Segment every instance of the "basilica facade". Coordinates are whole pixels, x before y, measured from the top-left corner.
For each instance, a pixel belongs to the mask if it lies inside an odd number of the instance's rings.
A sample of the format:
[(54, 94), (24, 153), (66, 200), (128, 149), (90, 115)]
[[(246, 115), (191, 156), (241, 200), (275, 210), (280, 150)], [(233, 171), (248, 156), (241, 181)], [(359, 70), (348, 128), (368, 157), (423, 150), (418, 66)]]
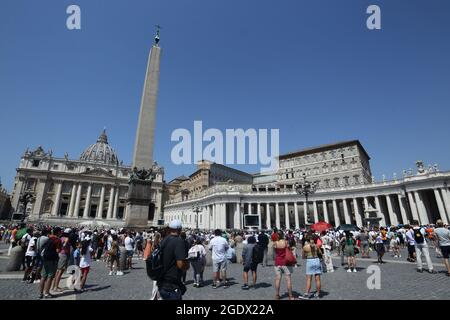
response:
[[(52, 151), (45, 151), (41, 146), (33, 151), (27, 150), (21, 158), (16, 177), (12, 194), (12, 206), (15, 213), (15, 219), (21, 219), (24, 211), (27, 221), (55, 224), (75, 225), (87, 221), (95, 220), (114, 226), (124, 226), (127, 214), (128, 183), (132, 173), (132, 167), (125, 165), (119, 159), (116, 153), (109, 143), (105, 129), (95, 142), (83, 151), (78, 159), (70, 159), (67, 154), (60, 158), (54, 156)], [(155, 225), (158, 219), (161, 219), (164, 172), (163, 168), (154, 163), (153, 169), (155, 176), (151, 186), (152, 202), (149, 208), (148, 217), (148, 226)], [(27, 208), (23, 208), (23, 202), (19, 200), (24, 193), (29, 193), (33, 196), (32, 201), (27, 204)]]

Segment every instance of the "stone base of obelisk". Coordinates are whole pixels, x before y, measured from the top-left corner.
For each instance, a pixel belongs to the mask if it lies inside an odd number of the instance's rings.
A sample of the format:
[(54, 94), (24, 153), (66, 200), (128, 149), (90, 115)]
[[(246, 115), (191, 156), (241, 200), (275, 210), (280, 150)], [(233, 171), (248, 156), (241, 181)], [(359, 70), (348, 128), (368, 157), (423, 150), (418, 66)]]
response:
[(151, 197), (151, 181), (133, 180), (129, 185), (127, 204), (125, 224), (127, 228), (141, 229), (145, 229), (149, 226), (148, 221), (149, 210), (152, 198)]

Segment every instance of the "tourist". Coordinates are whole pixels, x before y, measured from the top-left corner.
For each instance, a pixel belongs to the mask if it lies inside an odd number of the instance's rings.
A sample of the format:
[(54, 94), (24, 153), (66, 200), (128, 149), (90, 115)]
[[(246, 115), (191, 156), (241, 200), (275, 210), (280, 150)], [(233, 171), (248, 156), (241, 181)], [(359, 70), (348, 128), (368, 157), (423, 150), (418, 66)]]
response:
[(360, 242), (361, 253), (361, 257), (364, 258), (370, 258), (369, 247), (369, 236), (366, 229), (364, 228), (358, 235), (357, 237)]
[(68, 235), (70, 234), (71, 230), (69, 229), (65, 229), (60, 239), (61, 241), (61, 249), (59, 252), (59, 256), (57, 270), (55, 278), (53, 283), (52, 290), (57, 292), (61, 292), (63, 291), (59, 286), (61, 278), (63, 274), (67, 268), (71, 250)]
[(110, 270), (109, 274), (110, 276), (114, 274), (115, 270), (117, 270), (116, 273), (117, 276), (122, 276), (123, 272), (120, 270), (120, 266), (119, 262), (120, 254), (118, 238), (116, 234), (113, 234), (111, 237), (112, 240), (109, 252), (107, 253), (109, 254)]
[[(306, 289), (305, 293), (298, 298), (303, 299), (320, 298), (321, 285), (321, 281), (320, 276), (322, 273), (322, 267), (320, 259), (321, 254), (320, 247), (317, 242), (318, 238), (316, 235), (312, 235), (311, 233), (307, 233), (305, 237), (305, 243), (302, 250), (303, 254), (303, 258), (306, 259)], [(314, 276), (316, 287), (316, 291), (311, 297), (310, 290), (311, 292), (312, 277)]]
[(449, 229), (444, 227), (443, 221), (439, 219), (436, 223), (436, 227), (433, 232), (434, 236), (438, 242), (439, 247), (441, 251), (447, 271), (446, 275), (450, 277), (450, 266), (449, 262), (450, 248), (450, 231)]
[(385, 263), (382, 259), (385, 253), (385, 245), (383, 239), (383, 237), (381, 231), (377, 234), (377, 235), (375, 239), (375, 249), (377, 253), (377, 263), (381, 264)]
[(281, 231), (279, 231), (276, 239), (279, 239), (273, 243), (274, 250), (275, 254), (275, 265), (274, 267), (276, 276), (275, 281), (275, 290), (276, 292), (275, 299), (278, 300), (280, 299), (280, 286), (282, 275), (284, 274), (286, 278), (289, 300), (294, 300), (292, 292), (292, 288), (291, 275), (293, 272), (293, 267), (287, 264), (286, 257), (286, 253), (289, 248), (289, 244), (284, 238), (284, 233)]
[(420, 227), (418, 221), (413, 221), (413, 225), (414, 225), (413, 229), (415, 244), (415, 248), (417, 267), (417, 272), (423, 272), (422, 263), (422, 255), (424, 255), (427, 263), (428, 272), (432, 274), (437, 272), (433, 270), (433, 265), (430, 257), (428, 244), (425, 238), (426, 237), (426, 233), (424, 228)]
[(61, 230), (59, 227), (55, 227), (53, 230), (51, 235), (47, 237), (43, 236), (40, 237), (38, 243), (38, 249), (42, 258), (42, 268), (40, 288), (40, 299), (45, 298), (52, 298), (55, 296), (50, 293), (50, 288), (57, 269), (58, 263), (58, 255), (61, 248), (61, 240), (58, 238), (61, 234)]
[(206, 262), (206, 251), (202, 243), (201, 238), (197, 237), (194, 241), (192, 246), (189, 250), (188, 254), (188, 258), (192, 266), (193, 270), (194, 282), (193, 286), (199, 288), (202, 286), (203, 280), (203, 273)]
[(260, 232), (258, 236), (258, 245), (259, 245), (263, 248), (264, 254), (263, 263), (262, 261), (262, 266), (265, 267), (269, 264), (267, 264), (268, 258), (268, 252), (269, 238), (267, 234), (265, 232), (261, 231)]
[(259, 257), (257, 257), (257, 252), (253, 252), (256, 250), (260, 250), (260, 253), (262, 253), (262, 258), (264, 258), (264, 248), (260, 244), (256, 244), (256, 240), (254, 236), (250, 236), (247, 240), (247, 244), (244, 247), (242, 253), (242, 262), (244, 266), (243, 273), (243, 277), (244, 283), (242, 287), (243, 290), (249, 290), (248, 279), (248, 274), (250, 270), (252, 273), (252, 285), (255, 289), (257, 278), (257, 271), (258, 261)]
[(144, 240), (143, 236), (139, 233), (137, 233), (137, 234), (134, 240), (135, 240), (136, 247), (137, 259), (141, 259), (143, 256), (144, 247), (143, 249)]
[(214, 237), (209, 244), (209, 248), (212, 252), (213, 274), (213, 289), (217, 289), (220, 284), (220, 279), (222, 276), (223, 282), (223, 287), (228, 289), (229, 285), (226, 279), (227, 262), (226, 253), (229, 247), (228, 243), (226, 239), (222, 237), (222, 232), (217, 228), (214, 232)]
[(37, 253), (36, 250), (36, 244), (39, 233), (35, 231), (30, 238), (28, 242), (26, 251), (25, 256), (26, 268), (24, 273), (23, 282), (29, 281), (29, 283), (33, 283), (35, 277), (31, 277), (32, 280), (30, 280), (30, 275), (32, 272), (34, 265), (35, 267)]
[(413, 227), (410, 225), (407, 226), (408, 230), (405, 234), (405, 238), (407, 243), (408, 256), (407, 261), (415, 263), (416, 261), (415, 244)]
[[(185, 246), (185, 250), (187, 254), (191, 246), (190, 245), (188, 239), (187, 241), (187, 236), (185, 232), (181, 232), (180, 234), (180, 238), (182, 239)], [(183, 270), (182, 273), (182, 283), (185, 284), (186, 284), (187, 271), (185, 270)]]
[(85, 285), (90, 268), (93, 249), (90, 245), (91, 241), (90, 236), (88, 236), (84, 238), (84, 239), (81, 243), (81, 257), (79, 267), (80, 267), (81, 275), (80, 291), (83, 292), (85, 291)]
[(73, 252), (73, 257), (74, 265), (79, 266), (81, 257), (81, 243), (78, 241), (77, 241), (75, 249)]
[(160, 280), (157, 281), (157, 285), (160, 297), (164, 300), (182, 300), (182, 295), (186, 292), (186, 288), (182, 281), (182, 277), (183, 271), (187, 271), (189, 268), (189, 262), (186, 260), (187, 254), (185, 242), (180, 237), (182, 226), (181, 222), (177, 220), (170, 221), (168, 228), (168, 235), (161, 241), (162, 259), (164, 272)]
[[(150, 242), (148, 252), (146, 247), (146, 253), (147, 251), (149, 256), (143, 258), (146, 260), (151, 258), (151, 256), (152, 252), (159, 247), (161, 242), (166, 235), (166, 230), (164, 229), (159, 232), (161, 233), (157, 232), (153, 235), (153, 243)], [(153, 280), (152, 294), (150, 300), (162, 300), (158, 290), (157, 281)], [(149, 239), (148, 238), (147, 243), (151, 240)]]
[(356, 241), (353, 237), (349, 230), (345, 232), (344, 243), (344, 253), (347, 258), (347, 262), (348, 266), (347, 272), (357, 272), (356, 268), (355, 247)]
[(393, 257), (395, 258), (399, 258), (401, 257), (400, 250), (400, 242), (396, 233), (392, 233), (394, 234), (391, 234), (390, 245), (390, 247), (393, 253)]
[(127, 232), (124, 240), (124, 244), (126, 252), (127, 259), (126, 260), (126, 265), (125, 269), (132, 269), (132, 260), (134, 252), (134, 241), (132, 237), (131, 232)]
[[(329, 233), (325, 231), (323, 231), (321, 241), (322, 239), (322, 247), (324, 251), (324, 263), (326, 267), (326, 272), (334, 272), (334, 269), (332, 259), (332, 248), (333, 240)], [(303, 248), (302, 251), (303, 253)]]

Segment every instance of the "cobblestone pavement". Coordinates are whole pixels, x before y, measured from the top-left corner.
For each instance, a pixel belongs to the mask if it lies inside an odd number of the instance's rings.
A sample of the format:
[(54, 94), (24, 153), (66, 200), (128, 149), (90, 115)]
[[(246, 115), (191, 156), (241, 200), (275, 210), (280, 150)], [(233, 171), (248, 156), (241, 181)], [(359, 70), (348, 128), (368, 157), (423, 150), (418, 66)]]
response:
[[(450, 278), (445, 275), (443, 261), (436, 258), (432, 251), (432, 259), (438, 274), (417, 273), (415, 264), (406, 261), (406, 252), (402, 252), (402, 258), (396, 259), (387, 254), (386, 259), (387, 263), (380, 266), (381, 274), (381, 289), (367, 289), (367, 279), (371, 274), (367, 273), (368, 266), (373, 265), (374, 259), (358, 259), (357, 264), (358, 273), (347, 273), (344, 267), (340, 267), (340, 257), (334, 257), (335, 272), (322, 274), (322, 290), (324, 295), (321, 299), (378, 299), (382, 300), (419, 299), (450, 299)], [(88, 291), (78, 294), (68, 290), (58, 295), (56, 299), (81, 300), (145, 300), (150, 298), (152, 287), (152, 282), (146, 275), (145, 266), (142, 260), (134, 259), (134, 270), (126, 271), (124, 276), (109, 276), (104, 263), (99, 261), (93, 263), (87, 282)], [(274, 267), (258, 267), (258, 284), (256, 288), (245, 291), (241, 289), (242, 282), (242, 266), (235, 264), (231, 264), (227, 275), (232, 285), (226, 289), (220, 287), (213, 290), (211, 278), (212, 272), (211, 267), (207, 267), (205, 271), (206, 286), (201, 288), (193, 288), (192, 283), (192, 270), (188, 270), (188, 290), (184, 296), (184, 300), (221, 300), (240, 299), (265, 300), (274, 298)], [(22, 272), (4, 272), (7, 263), (6, 248), (2, 243), (0, 247), (0, 299), (38, 299), (38, 284), (27, 284), (21, 282)], [(305, 272), (304, 261), (300, 261), (301, 265), (295, 269), (292, 277), (294, 294), (301, 294), (305, 288)], [(286, 299), (286, 288), (284, 279), (282, 279), (281, 293), (283, 299)], [(62, 285), (66, 284), (63, 278)]]

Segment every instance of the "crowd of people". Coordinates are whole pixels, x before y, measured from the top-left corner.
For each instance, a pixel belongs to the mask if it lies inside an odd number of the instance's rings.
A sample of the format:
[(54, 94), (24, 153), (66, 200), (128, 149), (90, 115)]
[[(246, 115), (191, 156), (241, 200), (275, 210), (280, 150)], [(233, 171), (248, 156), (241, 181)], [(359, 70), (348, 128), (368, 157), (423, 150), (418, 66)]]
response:
[[(39, 298), (53, 298), (55, 293), (63, 291), (60, 284), (62, 277), (70, 265), (76, 265), (80, 271), (79, 283), (72, 288), (84, 293), (92, 261), (99, 261), (105, 263), (105, 271), (111, 276), (124, 276), (124, 270), (133, 270), (133, 257), (145, 260), (149, 268), (160, 262), (162, 271), (154, 278), (151, 299), (161, 299), (166, 300), (181, 299), (186, 290), (188, 270), (192, 267), (193, 288), (201, 288), (205, 285), (204, 272), (209, 258), (212, 266), (212, 288), (228, 288), (230, 284), (227, 277), (227, 269), (230, 263), (241, 263), (243, 267), (242, 276), (243, 280), (242, 291), (258, 287), (258, 266), (267, 267), (273, 260), (275, 299), (280, 299), (281, 280), (284, 276), (287, 286), (287, 296), (290, 300), (321, 298), (321, 273), (335, 271), (333, 259), (340, 257), (341, 266), (345, 266), (346, 272), (353, 273), (358, 272), (356, 256), (366, 259), (371, 258), (371, 252), (376, 253), (376, 263), (385, 264), (385, 254), (391, 254), (394, 259), (401, 259), (401, 249), (407, 249), (407, 261), (417, 264), (417, 272), (423, 272), (422, 259), (426, 260), (428, 273), (437, 273), (430, 258), (430, 248), (434, 248), (437, 257), (442, 257), (446, 267), (446, 275), (450, 276), (449, 256), (450, 250), (450, 229), (439, 220), (434, 225), (420, 226), (416, 220), (409, 225), (392, 227), (356, 228), (347, 230), (333, 229), (316, 230), (312, 229), (294, 230), (226, 231), (218, 230), (210, 231), (188, 230), (183, 231), (181, 221), (173, 220), (166, 228), (139, 232), (125, 229), (47, 226), (18, 224), (0, 226), (0, 239), (9, 245), (9, 254), (14, 247), (21, 246), (23, 253), (22, 269), (24, 273), (22, 282), (39, 283)], [(291, 275), (303, 260), (305, 265), (305, 293), (297, 297), (293, 295)], [(316, 288), (312, 293), (313, 279)]]

